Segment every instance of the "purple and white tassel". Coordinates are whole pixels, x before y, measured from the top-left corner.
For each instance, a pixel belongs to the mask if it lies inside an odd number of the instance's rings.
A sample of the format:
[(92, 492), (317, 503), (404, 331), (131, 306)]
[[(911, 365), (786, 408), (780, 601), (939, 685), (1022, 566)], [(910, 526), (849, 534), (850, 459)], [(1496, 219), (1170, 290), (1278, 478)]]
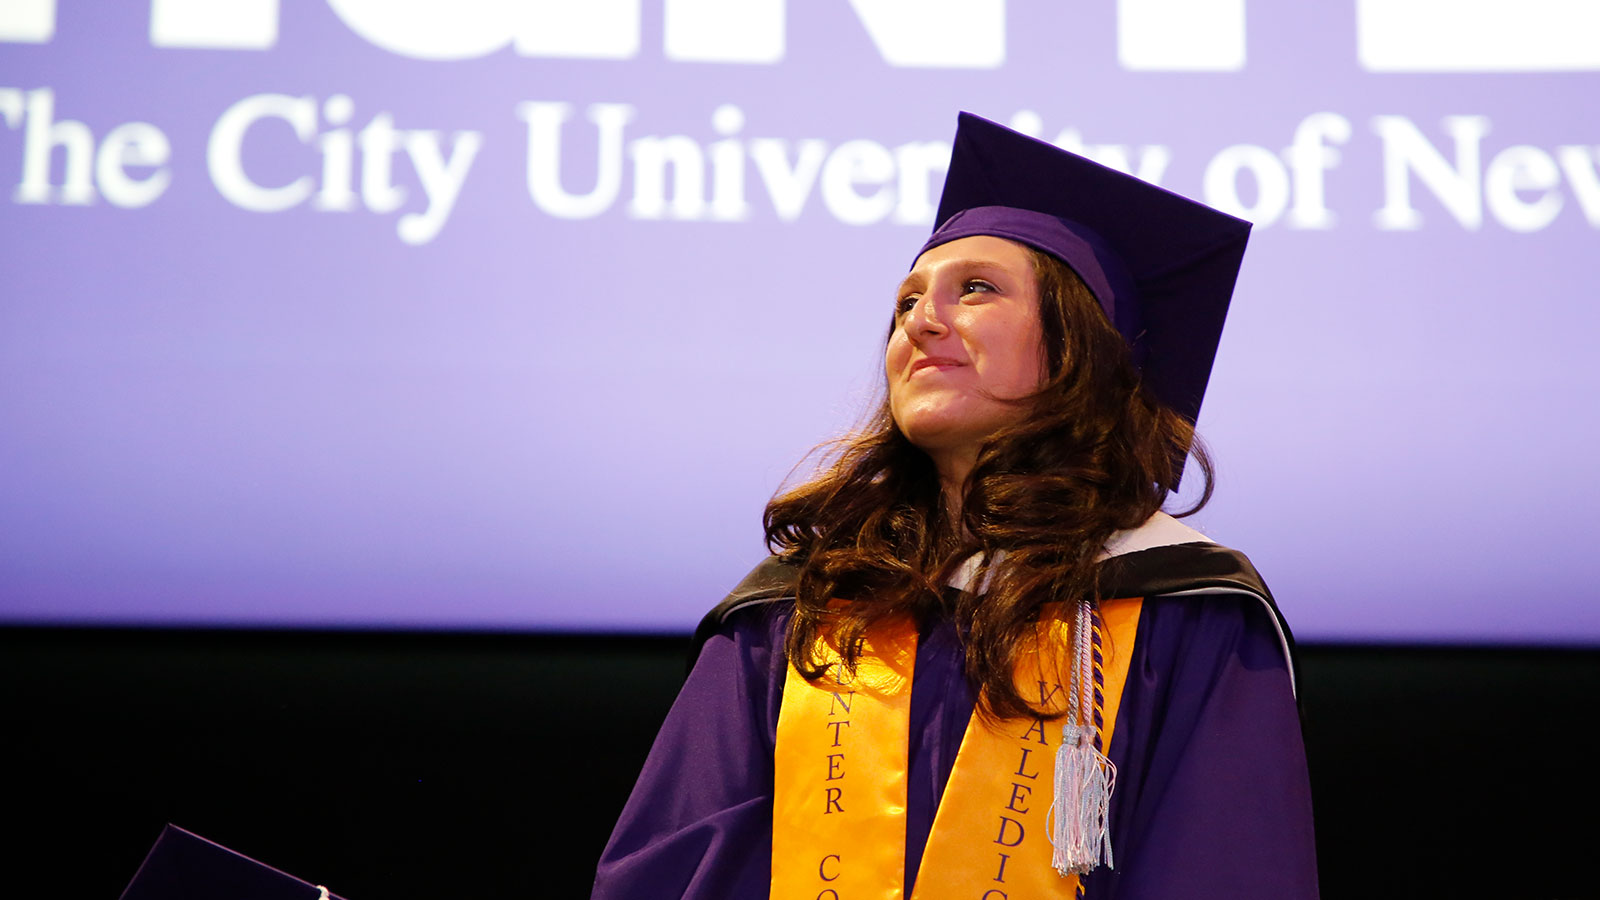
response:
[(1064, 722), (1062, 742), (1057, 751), (1049, 831), (1053, 850), (1052, 865), (1062, 876), (1086, 874), (1102, 863), (1108, 868), (1114, 867), (1108, 824), (1109, 803), (1116, 781), (1116, 768), (1099, 748), (1097, 699), (1101, 689), (1093, 658), (1092, 631), (1098, 626), (1088, 601), (1077, 603), (1073, 626), (1073, 653), (1069, 692), (1073, 705)]

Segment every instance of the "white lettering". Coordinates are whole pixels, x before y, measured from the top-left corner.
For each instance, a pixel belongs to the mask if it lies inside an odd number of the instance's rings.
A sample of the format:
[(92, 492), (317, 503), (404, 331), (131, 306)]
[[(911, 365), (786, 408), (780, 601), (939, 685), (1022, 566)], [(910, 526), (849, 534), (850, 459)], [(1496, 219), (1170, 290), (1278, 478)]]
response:
[(639, 54), (641, 27), (640, 0), (526, 0), (520, 6), (520, 27), (515, 28), (514, 47), (522, 56), (620, 60), (633, 58)]
[(1160, 184), (1171, 159), (1171, 149), (1164, 145), (1147, 145), (1139, 148), (1138, 164), (1133, 163), (1129, 146), (1119, 144), (1106, 144), (1090, 145), (1085, 143), (1081, 134), (1077, 129), (1066, 128), (1060, 131), (1053, 142), (1056, 146), (1127, 174), (1131, 174), (1151, 184)]
[(15, 88), (0, 88), (0, 118), (4, 119), (7, 127), (15, 129), (24, 121), (25, 112), (23, 91)]
[[(353, 189), (354, 139), (348, 129), (338, 127), (320, 133), (317, 142), (324, 162), (320, 189), (313, 201), (314, 208), (327, 211), (349, 211), (356, 208), (356, 195)], [(342, 126), (348, 124), (354, 113), (354, 103), (347, 95), (335, 94), (323, 102), (323, 119), (327, 124)]]
[(1372, 124), (1383, 142), (1384, 206), (1374, 215), (1377, 227), (1387, 230), (1413, 230), (1421, 226), (1422, 216), (1411, 204), (1409, 173), (1414, 172), (1464, 228), (1475, 230), (1482, 225), (1482, 213), (1480, 182), (1480, 142), (1489, 129), (1488, 118), (1481, 116), (1449, 116), (1444, 119), (1445, 130), (1454, 138), (1456, 159), (1454, 168), (1405, 116), (1375, 116)]
[[(1365, 69), (1382, 72), (1535, 72), (1600, 70), (1600, 5), (1590, 0), (1356, 0), (1356, 52)], [(521, 56), (621, 60), (639, 56), (642, 0), (369, 0), (325, 0), (350, 31), (383, 50), (418, 60), (476, 59), (509, 48)], [(850, 0), (852, 9), (884, 61), (894, 67), (997, 68), (1006, 62), (1006, 0)], [(1139, 71), (1239, 71), (1246, 63), (1246, 0), (1117, 0), (1117, 53), (1123, 68)], [(663, 57), (675, 61), (776, 64), (786, 53), (787, 0), (663, 0)], [(154, 47), (260, 50), (275, 47), (279, 38), (280, 0), (150, 0), (149, 41)], [(0, 42), (49, 43), (56, 33), (57, 0), (0, 0)]]
[[(1554, 159), (1542, 149), (1524, 145), (1506, 148), (1489, 161), (1484, 173), (1484, 199), (1489, 210), (1496, 220), (1509, 229), (1524, 232), (1542, 230), (1559, 214), (1564, 201), (1555, 188), (1560, 182), (1560, 172)], [(1518, 191), (1539, 191), (1539, 196), (1531, 200), (1523, 200)]]
[[(423, 210), (402, 215), (395, 226), (398, 236), (408, 244), (422, 244), (435, 238), (446, 222), (482, 144), (481, 132), (455, 131), (450, 154), (444, 154), (442, 133), (434, 130), (396, 130), (390, 113), (379, 113), (356, 135), (344, 126), (352, 120), (355, 104), (344, 94), (331, 95), (322, 105), (323, 120), (337, 127), (318, 133), (318, 106), (314, 98), (266, 94), (241, 99), (222, 114), (214, 126), (207, 147), (207, 167), (220, 194), (236, 206), (252, 212), (279, 212), (311, 200), (312, 209), (331, 212), (348, 212), (357, 208), (354, 175), (356, 146), (360, 147), (362, 172), (359, 198), (369, 211), (384, 213), (397, 210), (407, 193), (393, 183), (393, 156), (403, 148), (418, 178), (425, 202)], [(302, 175), (277, 188), (260, 185), (243, 170), (243, 143), (252, 126), (265, 118), (286, 121), (301, 144), (316, 143), (322, 156), (320, 189), (311, 175)]]
[[(895, 67), (996, 68), (1005, 62), (1005, 13), (1003, 0), (851, 0), (852, 8), (884, 60)], [(782, 61), (786, 52), (786, 0), (666, 0), (664, 14), (664, 52), (667, 59), (678, 61), (771, 64)]]
[(268, 49), (275, 45), (278, 37), (279, 0), (151, 0), (149, 41), (155, 47), (255, 50)]
[(1557, 147), (1557, 158), (1588, 222), (1592, 226), (1600, 228), (1600, 173), (1597, 173), (1596, 163), (1600, 158), (1600, 147), (1570, 146)]
[(999, 68), (1006, 60), (1005, 26), (1006, 22), (1004, 0), (850, 0), (851, 5), (885, 62), (894, 67), (977, 68)]
[(164, 167), (170, 159), (171, 150), (170, 142), (166, 135), (152, 124), (141, 122), (129, 122), (116, 127), (106, 134), (96, 155), (96, 183), (102, 196), (113, 205), (125, 208), (138, 208), (152, 203), (168, 188), (172, 177), (169, 169), (159, 168), (139, 179), (128, 175), (127, 167)]
[(1011, 129), (1028, 136), (1038, 139), (1043, 139), (1044, 125), (1042, 116), (1035, 111), (1024, 109), (1014, 113), (1007, 124)]
[(1362, 67), (1375, 72), (1507, 72), (1590, 71), (1600, 69), (1600, 5), (1588, 0), (1357, 0), (1356, 11), (1358, 54)]
[[(1208, 165), (1203, 176), (1203, 192), (1207, 203), (1223, 211), (1249, 220), (1261, 227), (1269, 226), (1283, 213), (1289, 201), (1290, 185), (1288, 171), (1275, 154), (1263, 147), (1243, 144), (1226, 148), (1215, 156)], [(1254, 204), (1244, 202), (1238, 192), (1238, 176), (1243, 169), (1251, 172), (1256, 188), (1256, 198)]]
[(509, 45), (514, 35), (513, 4), (499, 0), (427, 0), (398, 4), (385, 0), (327, 0), (328, 5), (353, 32), (374, 45), (392, 53), (418, 59), (437, 60), (459, 60), (485, 56)]
[(937, 209), (933, 200), (935, 186), (933, 182), (935, 174), (941, 175), (946, 171), (952, 148), (948, 142), (931, 141), (907, 143), (895, 148), (894, 152), (898, 176), (897, 188), (898, 200), (892, 221), (901, 224), (932, 225)]
[(443, 227), (458, 197), (473, 162), (482, 145), (482, 134), (476, 131), (456, 131), (453, 136), (453, 148), (447, 160), (442, 149), (440, 132), (431, 130), (413, 130), (405, 134), (404, 147), (417, 173), (427, 203), (423, 212), (404, 214), (397, 223), (397, 235), (408, 244), (417, 245), (431, 241)]
[(1138, 71), (1236, 71), (1244, 69), (1246, 58), (1245, 0), (1117, 0), (1117, 42), (1119, 63), (1125, 68)]
[[(26, 92), (26, 100), (22, 178), (14, 194), (17, 203), (34, 204), (50, 203), (54, 199), (66, 205), (86, 205), (94, 202), (95, 194), (91, 178), (95, 139), (87, 124), (74, 120), (54, 121), (54, 92), (47, 87)], [(58, 192), (52, 185), (52, 158), (57, 147), (64, 151), (65, 161), (63, 182)]]
[(0, 4), (0, 42), (27, 43), (48, 43), (53, 39), (56, 19), (56, 0), (7, 0)]
[(1293, 183), (1293, 204), (1287, 221), (1292, 227), (1306, 229), (1329, 229), (1337, 219), (1325, 204), (1325, 172), (1339, 164), (1340, 154), (1328, 142), (1343, 144), (1352, 137), (1352, 125), (1345, 117), (1325, 112), (1309, 115), (1297, 126), (1291, 145), (1285, 152)]
[(1158, 185), (1161, 183), (1172, 157), (1171, 149), (1164, 145), (1145, 145), (1140, 148), (1139, 161), (1131, 174), (1149, 183)]
[[(142, 122), (127, 122), (110, 129), (98, 147), (87, 124), (71, 120), (54, 121), (54, 92), (47, 88), (25, 92), (0, 87), (0, 116), (9, 128), (24, 128), (22, 176), (12, 198), (18, 203), (84, 205), (93, 203), (98, 193), (114, 205), (125, 208), (144, 207), (159, 197), (169, 185), (173, 174), (166, 167), (172, 153), (169, 139), (157, 126)], [(63, 184), (58, 189), (52, 184), (53, 161), (58, 148), (64, 156)], [(129, 172), (129, 167), (154, 169), (138, 178)]]
[[(629, 153), (634, 163), (634, 196), (628, 212), (634, 217), (645, 219), (658, 219), (666, 217), (683, 220), (699, 219), (704, 209), (704, 161), (700, 146), (687, 136), (676, 135), (665, 137), (642, 137), (629, 144)], [(670, 165), (674, 174), (672, 203), (669, 208), (665, 194), (666, 169)]]
[[(894, 178), (894, 158), (886, 148), (872, 140), (859, 139), (845, 142), (834, 149), (823, 166), (821, 177), (821, 192), (824, 203), (835, 217), (846, 224), (867, 225), (883, 219), (894, 207), (894, 195), (886, 184)], [(876, 189), (867, 194), (857, 193), (858, 184)]]
[(785, 0), (664, 0), (664, 52), (667, 59), (681, 61), (770, 64), (781, 60), (785, 52)]
[(392, 212), (401, 206), (406, 196), (405, 189), (392, 184), (392, 157), (401, 147), (400, 134), (394, 129), (392, 115), (379, 112), (357, 135), (361, 156), (361, 200), (368, 210), (380, 213)]
[(634, 115), (634, 107), (624, 104), (599, 103), (589, 106), (588, 117), (598, 128), (596, 185), (587, 195), (568, 194), (561, 185), (561, 127), (571, 112), (571, 105), (563, 102), (527, 102), (517, 105), (517, 114), (527, 122), (529, 132), (526, 177), (530, 197), (541, 210), (557, 218), (580, 219), (597, 216), (613, 204), (620, 190), (624, 128)]
[(327, 0), (329, 6), (354, 33), (384, 50), (419, 60), (454, 60), (478, 58), (513, 45), (521, 55), (621, 59), (636, 56), (639, 45), (639, 0), (584, 0), (583, 4), (554, 0), (415, 0), (401, 5), (388, 0)]
[(308, 143), (316, 136), (318, 110), (312, 97), (292, 97), (280, 94), (260, 94), (241, 99), (228, 108), (215, 123), (208, 141), (207, 160), (209, 174), (219, 193), (232, 204), (251, 212), (274, 212), (289, 209), (305, 201), (313, 191), (312, 177), (303, 175), (280, 187), (264, 187), (254, 182), (244, 171), (242, 159), (243, 140), (250, 127), (262, 119), (276, 118), (288, 123), (301, 142)]
[(745, 198), (745, 156), (742, 142), (734, 137), (743, 128), (745, 120), (742, 110), (731, 104), (724, 104), (715, 110), (712, 117), (713, 129), (726, 139), (711, 144), (710, 151), (713, 178), (711, 216), (716, 221), (740, 221), (748, 218), (749, 208)]
[(800, 215), (809, 196), (827, 155), (827, 144), (817, 138), (797, 141), (798, 150), (793, 167), (788, 164), (788, 141), (776, 138), (750, 140), (750, 154), (772, 201), (778, 217), (784, 221), (792, 221)]

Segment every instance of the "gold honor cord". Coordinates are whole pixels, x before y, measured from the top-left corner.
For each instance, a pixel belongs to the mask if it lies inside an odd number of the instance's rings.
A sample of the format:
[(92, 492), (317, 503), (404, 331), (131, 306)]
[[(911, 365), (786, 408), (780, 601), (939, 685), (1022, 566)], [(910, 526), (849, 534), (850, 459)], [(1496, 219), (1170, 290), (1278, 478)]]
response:
[[(832, 675), (841, 671), (834, 647), (823, 645), (830, 674), (812, 684), (789, 668), (779, 719), (775, 768), (772, 897), (776, 900), (861, 900), (903, 897), (910, 689), (917, 634), (908, 622), (879, 630), (867, 647), (851, 683), (841, 685)], [(1061, 877), (1053, 867), (1048, 825), (1056, 756), (1064, 721), (1035, 718), (1003, 720), (992, 727), (973, 714), (935, 817), (917, 879), (914, 900), (1004, 900), (1075, 896), (1077, 876)], [(1025, 697), (1039, 697), (1054, 713), (1070, 709), (1071, 625), (1047, 609), (1041, 644), (1014, 676)], [(1141, 602), (1138, 598), (1102, 603), (1104, 670), (1102, 747), (1108, 749), (1133, 648)]]

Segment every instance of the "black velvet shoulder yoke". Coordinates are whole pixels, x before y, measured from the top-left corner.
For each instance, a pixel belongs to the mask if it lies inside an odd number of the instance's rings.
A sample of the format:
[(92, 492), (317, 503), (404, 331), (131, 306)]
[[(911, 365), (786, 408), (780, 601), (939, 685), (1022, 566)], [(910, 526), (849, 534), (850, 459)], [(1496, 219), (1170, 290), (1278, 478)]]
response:
[[(1208, 541), (1160, 546), (1116, 556), (1101, 562), (1098, 576), (1100, 595), (1106, 598), (1230, 594), (1247, 594), (1262, 600), (1276, 622), (1292, 676), (1295, 671), (1293, 636), (1267, 586), (1249, 559), (1241, 552)], [(689, 659), (691, 667), (703, 646), (735, 612), (749, 607), (794, 598), (800, 565), (771, 555), (756, 566), (697, 626)]]

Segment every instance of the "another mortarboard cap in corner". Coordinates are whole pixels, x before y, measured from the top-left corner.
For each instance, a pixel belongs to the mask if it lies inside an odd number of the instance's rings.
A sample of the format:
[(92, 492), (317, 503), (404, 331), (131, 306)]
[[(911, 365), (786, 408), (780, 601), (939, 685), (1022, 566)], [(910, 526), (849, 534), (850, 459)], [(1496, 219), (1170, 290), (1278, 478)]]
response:
[(176, 826), (168, 824), (121, 896), (121, 900), (191, 900), (195, 898), (223, 898), (227, 900), (341, 900), (324, 887), (303, 881)]
[(982, 234), (1007, 238), (1057, 256), (1078, 274), (1131, 347), (1145, 384), (1159, 400), (1192, 422), (1197, 419), (1251, 225), (1169, 191), (963, 111), (960, 117), (935, 229), (922, 251), (964, 237)]

